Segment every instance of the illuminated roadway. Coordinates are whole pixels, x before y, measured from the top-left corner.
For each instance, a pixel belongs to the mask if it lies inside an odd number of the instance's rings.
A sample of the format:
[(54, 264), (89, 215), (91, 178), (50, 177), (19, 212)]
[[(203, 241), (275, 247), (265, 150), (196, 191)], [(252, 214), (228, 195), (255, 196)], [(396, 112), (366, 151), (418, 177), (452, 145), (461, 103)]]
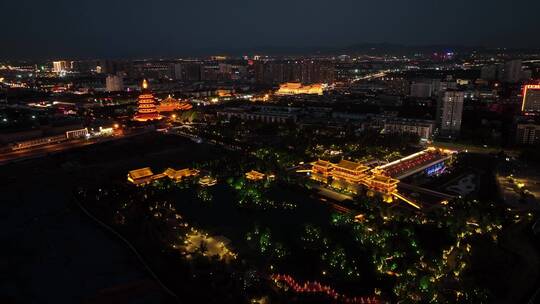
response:
[(34, 148), (11, 151), (0, 154), (0, 165), (9, 163), (20, 160), (35, 158), (45, 156), (51, 153), (57, 152), (83, 146), (89, 145), (98, 142), (95, 140), (79, 140), (73, 141), (59, 143), (37, 147)]
[(369, 74), (359, 77), (355, 78), (354, 81), (368, 80), (385, 77), (387, 73), (391, 72), (391, 70), (385, 70), (375, 73)]
[(75, 148), (82, 147), (98, 143), (101, 143), (113, 140), (115, 140), (127, 137), (122, 135), (118, 136), (104, 138), (90, 139), (85, 139), (75, 140), (47, 145), (37, 147), (33, 148), (6, 152), (0, 154), (0, 165), (3, 165), (18, 161), (42, 157), (55, 153)]
[(59, 152), (75, 148), (82, 147), (94, 144), (118, 140), (145, 134), (150, 132), (154, 132), (154, 130), (144, 129), (131, 129), (129, 130), (120, 130), (112, 136), (104, 137), (96, 137), (88, 139), (81, 139), (73, 140), (47, 145), (32, 148), (13, 151), (0, 152), (0, 165), (4, 165), (13, 162), (36, 158), (42, 157)]

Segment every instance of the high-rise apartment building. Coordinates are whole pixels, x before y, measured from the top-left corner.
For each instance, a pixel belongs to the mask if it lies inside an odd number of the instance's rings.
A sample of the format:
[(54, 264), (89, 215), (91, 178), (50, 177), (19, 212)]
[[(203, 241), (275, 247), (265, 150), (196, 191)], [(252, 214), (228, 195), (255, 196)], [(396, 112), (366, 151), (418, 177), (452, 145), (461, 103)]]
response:
[(517, 124), (516, 133), (516, 143), (526, 145), (532, 145), (540, 143), (540, 125), (531, 122), (529, 123), (521, 123)]
[(106, 89), (108, 92), (112, 92), (123, 91), (124, 88), (123, 83), (123, 79), (121, 76), (115, 75), (108, 75), (106, 79)]
[(505, 63), (504, 66), (503, 72), (501, 76), (503, 81), (511, 83), (516, 83), (520, 81), (522, 76), (522, 61), (520, 60), (512, 60)]
[(71, 67), (72, 63), (68, 61), (54, 61), (53, 64), (53, 72), (58, 73), (66, 72), (71, 70)]
[(433, 88), (432, 83), (420, 82), (413, 82), (411, 85), (410, 91), (410, 95), (413, 97), (424, 98), (428, 98), (432, 96), (432, 92)]
[(304, 84), (329, 83), (334, 83), (334, 64), (331, 62), (311, 60), (299, 61), (289, 60), (287, 61), (278, 61), (256, 62), (254, 66), (255, 77), (256, 83), (273, 84), (280, 84), (288, 82), (300, 82)]
[(440, 101), (439, 108), (439, 114), (440, 126), (441, 134), (446, 135), (455, 134), (459, 133), (461, 128), (462, 116), (464, 100), (464, 92), (458, 91), (446, 91), (442, 96)]

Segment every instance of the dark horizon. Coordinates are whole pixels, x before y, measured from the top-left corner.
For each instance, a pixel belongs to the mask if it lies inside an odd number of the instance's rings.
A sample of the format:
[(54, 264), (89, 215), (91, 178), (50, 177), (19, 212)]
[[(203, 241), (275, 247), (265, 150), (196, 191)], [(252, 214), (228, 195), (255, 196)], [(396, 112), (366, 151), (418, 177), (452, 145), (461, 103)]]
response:
[(510, 55), (519, 53), (524, 54), (540, 53), (540, 47), (533, 47), (529, 48), (523, 47), (518, 48), (514, 47), (496, 47), (476, 46), (432, 44), (420, 45), (410, 45), (387, 43), (382, 42), (380, 43), (360, 43), (339, 47), (320, 46), (304, 47), (283, 46), (281, 47), (269, 46), (235, 49), (215, 49), (207, 48), (195, 49), (190, 51), (153, 53), (141, 54), (111, 54), (77, 55), (78, 54), (29, 56), (0, 57), (0, 61), (20, 61), (25, 62), (55, 60), (80, 60), (80, 61), (101, 59), (122, 60), (167, 60), (197, 58), (201, 58), (221, 55), (236, 58), (243, 56), (251, 56), (256, 55), (284, 57), (307, 56), (314, 56), (319, 55), (328, 56), (351, 55), (410, 55), (418, 53), (425, 55), (435, 52), (452, 52), (458, 54), (467, 54), (473, 51), (486, 54), (502, 50), (504, 54)]
[(471, 47), (504, 48), (540, 48), (540, 41), (532, 39), (539, 24), (535, 14), (540, 8), (540, 2), (529, 0), (514, 1), (511, 6), (502, 1), (474, 1), (457, 0), (444, 6), (429, 0), (373, 2), (362, 3), (346, 0), (330, 3), (320, 0), (287, 2), (279, 0), (268, 3), (254, 3), (241, 0), (222, 2), (213, 1), (181, 3), (169, 0), (148, 1), (87, 1), (78, 3), (64, 0), (50, 1), (29, 1), (5, 1), (0, 4), (0, 10), (7, 13), (0, 21), (0, 26), (5, 29), (0, 55), (2, 59), (167, 57), (253, 50), (275, 49), (290, 50), (340, 49), (359, 44), (383, 43), (412, 46), (419, 45), (459, 45)]

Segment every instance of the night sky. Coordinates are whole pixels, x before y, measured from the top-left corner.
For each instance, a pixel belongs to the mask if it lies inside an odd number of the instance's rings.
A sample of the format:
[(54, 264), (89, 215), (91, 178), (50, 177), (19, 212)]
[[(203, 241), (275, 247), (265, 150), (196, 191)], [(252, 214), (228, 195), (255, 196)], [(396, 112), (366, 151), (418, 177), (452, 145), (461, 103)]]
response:
[(193, 1), (171, 0), (0, 0), (0, 22), (1, 30), (0, 59), (19, 58), (78, 58), (195, 55), (206, 52), (238, 52), (255, 49), (273, 48), (335, 48), (364, 43), (392, 43), (412, 45), (450, 44), (454, 45), (500, 47), (540, 47), (540, 0), (455, 0), (451, 1), (429, 0), (260, 0), (201, 0)]

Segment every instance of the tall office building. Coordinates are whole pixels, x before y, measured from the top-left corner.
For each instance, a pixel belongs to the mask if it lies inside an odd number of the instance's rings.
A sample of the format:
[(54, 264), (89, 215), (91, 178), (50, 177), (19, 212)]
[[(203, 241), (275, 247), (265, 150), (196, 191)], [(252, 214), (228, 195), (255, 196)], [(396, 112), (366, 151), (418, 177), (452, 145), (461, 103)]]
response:
[(523, 92), (522, 108), (522, 112), (527, 113), (540, 113), (540, 85), (525, 85)]
[(442, 135), (458, 134), (461, 128), (462, 116), (464, 100), (464, 92), (456, 91), (446, 91), (441, 98), (439, 108), (439, 116), (441, 132)]
[(182, 81), (183, 79), (184, 81), (184, 67), (182, 63), (173, 63), (172, 66), (171, 66), (173, 79)]
[(106, 79), (106, 89), (108, 92), (112, 92), (123, 91), (123, 79), (121, 76), (115, 75), (108, 75)]

